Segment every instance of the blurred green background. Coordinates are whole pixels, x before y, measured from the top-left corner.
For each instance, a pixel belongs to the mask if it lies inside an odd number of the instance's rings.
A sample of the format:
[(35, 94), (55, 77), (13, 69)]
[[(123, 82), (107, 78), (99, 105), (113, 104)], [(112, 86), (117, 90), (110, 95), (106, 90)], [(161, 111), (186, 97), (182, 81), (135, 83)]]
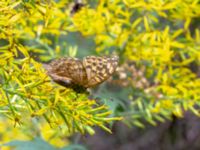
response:
[[(161, 1), (139, 0), (66, 1), (62, 0), (38, 1), (26, 0), (12, 1), (0, 1), (0, 111), (1, 115), (0, 122), (0, 142), (2, 149), (32, 150), (43, 149), (83, 150), (87, 149), (96, 150), (162, 150), (195, 150), (200, 149), (199, 139), (200, 135), (199, 119), (200, 83), (200, 25), (199, 21), (200, 15), (200, 0), (165, 0)], [(90, 90), (90, 94), (86, 93), (79, 93), (63, 87), (51, 81), (43, 67), (44, 64), (61, 57), (76, 57), (81, 59), (88, 55), (103, 56), (110, 56), (116, 53), (119, 57), (119, 65), (117, 70), (109, 80)]]

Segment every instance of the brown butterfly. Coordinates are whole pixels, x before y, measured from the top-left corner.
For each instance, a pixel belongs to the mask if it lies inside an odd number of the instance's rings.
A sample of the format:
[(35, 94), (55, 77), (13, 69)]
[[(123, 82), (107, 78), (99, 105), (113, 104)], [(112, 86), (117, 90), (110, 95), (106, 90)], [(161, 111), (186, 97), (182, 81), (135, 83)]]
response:
[(46, 69), (48, 74), (52, 79), (52, 80), (61, 85), (71, 88), (75, 90), (82, 88), (82, 89), (86, 89), (92, 87), (94, 87), (108, 79), (114, 72), (116, 70), (118, 63), (118, 56), (107, 57), (87, 56), (81, 60), (76, 58), (66, 57), (55, 60), (54, 60), (49, 64), (45, 66)]

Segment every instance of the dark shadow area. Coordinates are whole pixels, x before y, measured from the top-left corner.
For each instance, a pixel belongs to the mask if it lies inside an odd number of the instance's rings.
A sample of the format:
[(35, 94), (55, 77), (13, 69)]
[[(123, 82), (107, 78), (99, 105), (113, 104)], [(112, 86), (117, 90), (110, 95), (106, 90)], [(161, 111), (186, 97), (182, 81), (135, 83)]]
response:
[(189, 112), (185, 113), (185, 118), (179, 119), (175, 117), (172, 121), (167, 121), (158, 125), (157, 127), (149, 126), (147, 125), (146, 129), (134, 128), (129, 128), (124, 124), (119, 122), (114, 124), (112, 130), (112, 134), (107, 133), (98, 128), (96, 130), (96, 134), (92, 136), (88, 135), (82, 138), (80, 143), (87, 145), (89, 150), (200, 150), (200, 119)]

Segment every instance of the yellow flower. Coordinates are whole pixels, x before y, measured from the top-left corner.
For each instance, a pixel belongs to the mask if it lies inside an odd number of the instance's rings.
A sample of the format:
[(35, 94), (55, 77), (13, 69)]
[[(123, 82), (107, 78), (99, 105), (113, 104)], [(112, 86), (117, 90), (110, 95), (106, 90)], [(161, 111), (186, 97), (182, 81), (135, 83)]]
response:
[(73, 19), (72, 18), (75, 28), (76, 28), (84, 35), (86, 36), (95, 34), (99, 34), (105, 31), (105, 26), (104, 22), (105, 20), (103, 16), (100, 16), (102, 15), (94, 10), (95, 9), (82, 8), (78, 13), (74, 14)]

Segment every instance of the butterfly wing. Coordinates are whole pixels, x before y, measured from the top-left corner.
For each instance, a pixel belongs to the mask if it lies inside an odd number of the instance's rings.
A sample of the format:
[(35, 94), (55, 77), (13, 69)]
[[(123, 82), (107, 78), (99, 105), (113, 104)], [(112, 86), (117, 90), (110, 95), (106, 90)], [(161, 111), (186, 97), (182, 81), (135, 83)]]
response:
[(78, 59), (74, 58), (73, 58), (67, 57), (69, 58), (63, 58), (52, 61), (46, 68), (49, 76), (56, 82), (66, 87), (71, 87), (76, 84), (79, 85), (85, 84), (87, 77), (85, 70), (82, 64), (82, 61)]
[(83, 65), (86, 71), (88, 83), (84, 86), (87, 87), (92, 87), (97, 85), (108, 79), (114, 72), (116, 70), (118, 63), (118, 56), (108, 57), (100, 57), (92, 56), (88, 56), (83, 59)]

